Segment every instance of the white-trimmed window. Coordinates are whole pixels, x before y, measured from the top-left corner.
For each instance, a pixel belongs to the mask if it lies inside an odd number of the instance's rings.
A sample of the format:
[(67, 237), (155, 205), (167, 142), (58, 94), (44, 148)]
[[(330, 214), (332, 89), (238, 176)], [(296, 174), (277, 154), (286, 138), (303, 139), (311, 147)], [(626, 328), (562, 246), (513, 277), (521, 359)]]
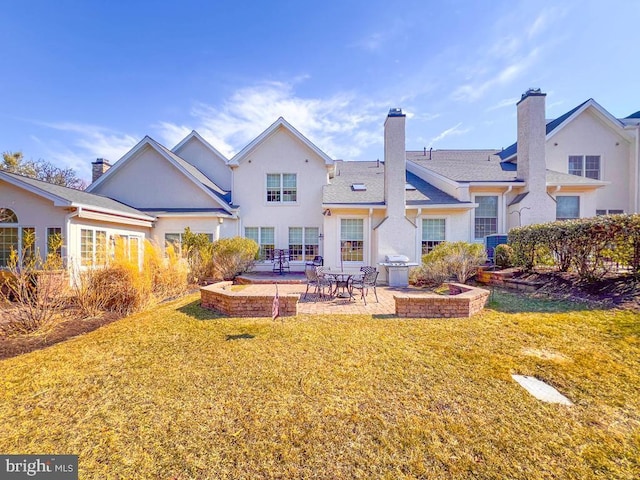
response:
[(253, 240), (260, 246), (259, 257), (263, 261), (272, 259), (275, 248), (275, 227), (245, 227), (245, 237)]
[(0, 208), (0, 267), (7, 267), (8, 265), (12, 250), (18, 251), (20, 243), (19, 240), (18, 216), (10, 209), (6, 208)]
[(35, 227), (22, 227), (18, 226), (18, 218), (13, 210), (6, 208), (0, 208), (0, 268), (9, 266), (9, 261), (11, 257), (11, 252), (15, 251), (19, 258), (25, 259), (30, 258), (34, 255), (36, 251), (35, 236), (36, 232)]
[(268, 173), (266, 179), (266, 199), (268, 203), (293, 203), (297, 201), (297, 174), (293, 173)]
[(315, 256), (319, 255), (319, 227), (289, 227), (289, 252), (291, 261), (309, 261), (313, 260)]
[(568, 159), (568, 173), (570, 174), (584, 177), (599, 180), (601, 176), (601, 157), (598, 155), (570, 155)]
[(444, 218), (422, 218), (422, 254), (426, 254), (430, 252), (439, 244), (445, 241), (446, 229), (446, 222)]
[(608, 209), (610, 210), (604, 209), (597, 209), (596, 212), (596, 216), (610, 215), (619, 214), (624, 214), (624, 210), (622, 209)]
[(62, 227), (47, 227), (47, 255), (56, 255), (62, 258)]
[(562, 220), (575, 219), (580, 217), (580, 196), (556, 196), (556, 220)]
[(364, 220), (360, 218), (342, 218), (340, 224), (340, 238), (341, 260), (345, 262), (364, 262)]
[(90, 266), (103, 265), (106, 263), (107, 255), (107, 232), (103, 230), (85, 229), (81, 229), (81, 240), (80, 244), (81, 256), (81, 266)]
[[(140, 257), (140, 253), (141, 237), (133, 235), (125, 235), (115, 234), (113, 240), (116, 253), (121, 253), (126, 259), (132, 262), (139, 263)], [(118, 252), (119, 248), (123, 251)]]
[(475, 219), (474, 238), (479, 239), (484, 239), (486, 236), (498, 233), (498, 196), (475, 196), (475, 202), (479, 205), (475, 210)]
[[(176, 253), (181, 253), (182, 249), (182, 241), (183, 233), (165, 233), (165, 246), (167, 247), (170, 245), (172, 245)], [(209, 241), (213, 243), (213, 233), (196, 232), (192, 232), (195, 234), (202, 234), (206, 235)]]

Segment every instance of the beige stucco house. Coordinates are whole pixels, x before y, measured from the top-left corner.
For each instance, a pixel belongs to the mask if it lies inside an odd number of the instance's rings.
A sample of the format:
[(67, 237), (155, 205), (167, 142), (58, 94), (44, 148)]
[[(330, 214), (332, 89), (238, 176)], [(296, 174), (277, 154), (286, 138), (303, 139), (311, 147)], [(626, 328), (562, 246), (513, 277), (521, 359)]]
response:
[(85, 265), (97, 242), (126, 235), (134, 246), (147, 238), (159, 243), (178, 242), (185, 227), (214, 239), (239, 235), (254, 239), (262, 246), (258, 269), (272, 269), (270, 257), (274, 249), (286, 249), (290, 252), (292, 270), (301, 269), (318, 254), (324, 257), (325, 265), (351, 268), (382, 263), (386, 255), (401, 254), (413, 261), (442, 241), (483, 241), (487, 235), (507, 233), (513, 226), (600, 214), (640, 212), (640, 112), (618, 120), (591, 99), (554, 120), (545, 120), (545, 93), (530, 89), (517, 104), (518, 142), (503, 150), (405, 150), (405, 116), (400, 109), (391, 109), (384, 123), (384, 161), (344, 161), (331, 158), (281, 117), (230, 160), (194, 131), (170, 150), (147, 136), (112, 166), (100, 158), (94, 164), (94, 181), (84, 193), (0, 172), (0, 207), (15, 211), (14, 223), (0, 223), (0, 261), (12, 247), (20, 248), (21, 228), (35, 228), (42, 252), (46, 250), (46, 237), (53, 228), (60, 229), (65, 243), (63, 252), (69, 265)]

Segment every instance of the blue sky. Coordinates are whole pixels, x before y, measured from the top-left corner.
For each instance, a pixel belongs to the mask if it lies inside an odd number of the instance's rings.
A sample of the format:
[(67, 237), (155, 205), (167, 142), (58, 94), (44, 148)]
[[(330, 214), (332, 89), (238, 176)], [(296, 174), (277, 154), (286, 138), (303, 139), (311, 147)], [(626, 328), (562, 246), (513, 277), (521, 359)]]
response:
[(194, 128), (224, 154), (232, 156), (281, 115), (332, 157), (348, 160), (374, 160), (382, 157), (382, 125), (389, 107), (402, 107), (407, 113), (407, 148), (502, 148), (516, 139), (515, 103), (528, 87), (538, 87), (547, 93), (547, 117), (556, 117), (591, 97), (619, 118), (640, 110), (640, 66), (637, 43), (640, 8), (639, 0), (547, 0), (297, 1), (73, 1), (3, 2), (0, 35), (0, 151), (22, 151), (27, 158), (42, 158), (64, 167), (74, 167), (83, 178), (90, 178), (90, 162), (101, 156), (115, 161), (147, 134), (170, 148)]

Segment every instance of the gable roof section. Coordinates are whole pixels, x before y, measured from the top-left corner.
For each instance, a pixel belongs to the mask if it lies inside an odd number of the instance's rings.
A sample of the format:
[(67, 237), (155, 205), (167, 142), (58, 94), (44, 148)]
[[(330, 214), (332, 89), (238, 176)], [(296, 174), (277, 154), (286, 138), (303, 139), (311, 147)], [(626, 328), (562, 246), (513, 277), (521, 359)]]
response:
[[(620, 127), (623, 127), (623, 123), (614, 117), (605, 109), (597, 103), (594, 99), (591, 98), (556, 119), (547, 122), (546, 127), (546, 139), (549, 139), (589, 107), (593, 107), (609, 122), (613, 125)], [(517, 142), (503, 150), (498, 154), (502, 160), (512, 160), (517, 154)]]
[(241, 162), (258, 146), (277, 131), (279, 128), (283, 128), (287, 130), (299, 140), (323, 159), (326, 165), (332, 165), (334, 161), (307, 138), (286, 121), (283, 117), (279, 117), (276, 121), (233, 157), (228, 163), (233, 166), (237, 166)]
[(92, 191), (101, 184), (108, 178), (112, 176), (140, 152), (144, 147), (149, 146), (157, 152), (174, 166), (198, 187), (211, 197), (223, 208), (228, 211), (230, 207), (229, 203), (231, 195), (219, 187), (210, 179), (194, 166), (148, 136), (146, 136), (119, 160), (104, 174), (87, 188), (87, 191)]
[(53, 201), (55, 206), (70, 207), (86, 207), (98, 210), (105, 213), (113, 213), (130, 217), (150, 221), (155, 219), (141, 211), (122, 203), (107, 197), (78, 190), (11, 173), (0, 171), (0, 178), (14, 185), (24, 189), (30, 192)]
[(501, 161), (498, 150), (433, 150), (425, 154), (424, 151), (406, 151), (407, 160), (451, 180), (458, 182), (521, 182), (517, 177), (516, 165)]
[[(378, 206), (385, 205), (384, 196), (384, 162), (362, 161), (352, 161), (350, 162), (337, 162), (336, 167), (336, 175), (331, 179), (331, 183), (323, 187), (323, 204), (332, 205), (343, 205)], [(415, 190), (406, 190), (406, 205), (461, 205), (470, 202), (462, 202), (438, 189), (412, 173), (406, 172), (406, 182), (414, 186)], [(353, 189), (352, 184), (365, 184), (366, 190), (359, 191)]]
[(192, 130), (193, 131), (189, 134), (175, 146), (170, 150), (174, 153), (177, 154), (182, 147), (187, 144), (190, 140), (195, 139), (202, 144), (214, 154), (222, 159), (226, 162), (227, 164), (229, 160), (221, 153), (207, 141), (196, 131)]

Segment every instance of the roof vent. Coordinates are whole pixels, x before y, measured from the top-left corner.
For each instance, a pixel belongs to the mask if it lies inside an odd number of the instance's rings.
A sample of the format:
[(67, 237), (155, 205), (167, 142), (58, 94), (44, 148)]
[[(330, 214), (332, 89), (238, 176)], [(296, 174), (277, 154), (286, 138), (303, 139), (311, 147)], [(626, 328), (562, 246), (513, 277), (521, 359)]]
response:
[(355, 183), (351, 185), (352, 190), (355, 191), (366, 191), (366, 185), (362, 183)]

